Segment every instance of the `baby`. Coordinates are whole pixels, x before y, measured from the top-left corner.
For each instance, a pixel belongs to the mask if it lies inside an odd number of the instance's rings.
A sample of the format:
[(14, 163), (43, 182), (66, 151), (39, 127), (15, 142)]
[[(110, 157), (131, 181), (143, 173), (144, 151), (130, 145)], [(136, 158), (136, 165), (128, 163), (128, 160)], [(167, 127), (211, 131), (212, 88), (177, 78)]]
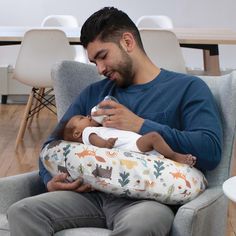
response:
[(195, 165), (196, 161), (196, 157), (195, 157), (190, 154), (181, 154), (173, 151), (161, 136), (158, 132), (152, 132), (145, 134), (142, 136), (134, 132), (122, 130), (111, 128), (103, 127), (89, 116), (75, 115), (67, 122), (64, 128), (63, 133), (63, 139), (67, 141), (80, 142), (88, 145), (92, 145), (103, 148), (115, 148), (126, 149), (130, 151), (142, 152), (154, 154), (154, 155), (159, 153), (167, 158), (172, 160), (178, 162), (190, 165), (191, 167)]

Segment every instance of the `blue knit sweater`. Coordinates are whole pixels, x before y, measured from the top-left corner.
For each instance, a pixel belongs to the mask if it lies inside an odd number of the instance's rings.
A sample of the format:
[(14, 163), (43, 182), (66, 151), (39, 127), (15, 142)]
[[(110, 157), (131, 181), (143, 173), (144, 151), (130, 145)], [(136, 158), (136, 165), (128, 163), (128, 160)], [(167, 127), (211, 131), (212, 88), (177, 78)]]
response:
[[(87, 87), (77, 98), (67, 111), (57, 126), (55, 131), (59, 129), (62, 123), (74, 115), (79, 114), (86, 115), (90, 114), (92, 107), (98, 104), (105, 96), (110, 95), (114, 96), (118, 101), (139, 116), (145, 119), (144, 123), (139, 133), (144, 134), (151, 131), (158, 131), (173, 150), (182, 153), (189, 153), (197, 157), (196, 167), (202, 171), (214, 169), (220, 161), (221, 157), (222, 130), (221, 123), (216, 104), (212, 95), (206, 84), (200, 79), (196, 77), (168, 71), (162, 69), (160, 74), (156, 78), (150, 82), (145, 84), (133, 85), (125, 89), (116, 87), (115, 82), (108, 79), (101, 80)], [(39, 165), (40, 169), (40, 174), (45, 184), (52, 178), (40, 161)], [(54, 131), (44, 145), (54, 140), (59, 139)]]

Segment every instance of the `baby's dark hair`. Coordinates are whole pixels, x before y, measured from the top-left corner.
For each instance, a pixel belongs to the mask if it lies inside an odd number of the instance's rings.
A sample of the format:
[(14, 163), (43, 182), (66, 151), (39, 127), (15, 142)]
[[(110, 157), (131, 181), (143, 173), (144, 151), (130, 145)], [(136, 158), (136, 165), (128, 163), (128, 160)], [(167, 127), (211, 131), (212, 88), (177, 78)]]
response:
[(90, 16), (85, 22), (82, 27), (81, 32), (80, 40), (82, 45), (87, 49), (88, 44), (96, 39), (98, 39), (104, 42), (113, 42), (118, 43), (121, 37), (124, 32), (131, 32), (139, 48), (144, 51), (143, 45), (141, 39), (140, 34), (138, 29), (134, 23), (129, 17), (126, 13), (113, 7), (104, 7)]
[(62, 134), (63, 140), (68, 141), (74, 141), (73, 134), (75, 128), (76, 127), (71, 125), (71, 123), (69, 126), (68, 122), (69, 124), (69, 120), (66, 122), (65, 123)]
[(74, 127), (70, 126), (68, 126), (68, 124), (69, 120), (59, 123), (59, 125), (56, 130), (55, 129), (52, 135), (58, 138), (59, 139), (69, 141), (73, 141), (73, 134), (72, 136), (74, 129)]

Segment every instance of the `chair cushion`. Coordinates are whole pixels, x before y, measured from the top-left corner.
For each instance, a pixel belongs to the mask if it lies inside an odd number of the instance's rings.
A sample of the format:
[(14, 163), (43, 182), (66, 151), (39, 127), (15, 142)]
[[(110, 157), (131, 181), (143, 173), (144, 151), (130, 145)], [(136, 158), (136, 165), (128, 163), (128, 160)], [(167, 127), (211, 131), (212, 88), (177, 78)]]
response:
[[(60, 231), (55, 234), (55, 236), (94, 236), (108, 236), (111, 231), (107, 229), (97, 228), (76, 228), (72, 229), (69, 229)], [(4, 214), (0, 214), (0, 235), (3, 236), (10, 236), (9, 227), (6, 215)]]
[(9, 227), (7, 218), (5, 214), (0, 214), (0, 235), (3, 236), (10, 236)]
[[(0, 235), (3, 236), (10, 236), (10, 232), (5, 230), (0, 229)], [(95, 236), (95, 235), (94, 234), (94, 236)]]
[(148, 199), (153, 199), (166, 204), (183, 204), (193, 199), (206, 189), (206, 180), (204, 176), (200, 171), (185, 164), (181, 164), (165, 158), (163, 156), (149, 155), (133, 152), (127, 150), (115, 149), (98, 148), (94, 146), (72, 142), (60, 141), (54, 141), (46, 146), (41, 153), (41, 158), (46, 168), (53, 176), (61, 172), (67, 172), (72, 179), (76, 179), (81, 175), (85, 182), (90, 183), (95, 189), (120, 196)]
[(56, 233), (55, 236), (108, 236), (111, 231), (107, 229), (97, 228), (75, 228), (73, 229), (62, 230), (62, 231)]

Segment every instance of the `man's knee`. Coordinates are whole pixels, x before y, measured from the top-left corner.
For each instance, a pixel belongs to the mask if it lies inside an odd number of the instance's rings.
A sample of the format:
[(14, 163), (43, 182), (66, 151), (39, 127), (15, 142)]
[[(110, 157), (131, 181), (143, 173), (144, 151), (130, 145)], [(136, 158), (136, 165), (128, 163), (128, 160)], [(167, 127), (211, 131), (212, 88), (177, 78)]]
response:
[(15, 203), (9, 207), (7, 214), (10, 230), (12, 236), (15, 235), (19, 236), (28, 235), (52, 235), (54, 231), (51, 224), (50, 220), (46, 218), (46, 217), (41, 211), (40, 205), (36, 204), (33, 197), (31, 198), (26, 198)]
[(117, 236), (141, 236), (145, 235), (165, 236), (169, 234), (172, 224), (174, 217), (174, 215), (170, 208), (166, 206), (153, 201), (146, 201), (148, 202), (143, 202), (126, 209), (118, 215), (114, 223), (114, 232), (110, 235)]
[(18, 202), (17, 202), (10, 206), (7, 212), (7, 216), (9, 221), (9, 223), (16, 221), (18, 222), (22, 220), (26, 220), (26, 218), (31, 218), (34, 211), (30, 210), (29, 207), (30, 207), (25, 201), (25, 199)]

